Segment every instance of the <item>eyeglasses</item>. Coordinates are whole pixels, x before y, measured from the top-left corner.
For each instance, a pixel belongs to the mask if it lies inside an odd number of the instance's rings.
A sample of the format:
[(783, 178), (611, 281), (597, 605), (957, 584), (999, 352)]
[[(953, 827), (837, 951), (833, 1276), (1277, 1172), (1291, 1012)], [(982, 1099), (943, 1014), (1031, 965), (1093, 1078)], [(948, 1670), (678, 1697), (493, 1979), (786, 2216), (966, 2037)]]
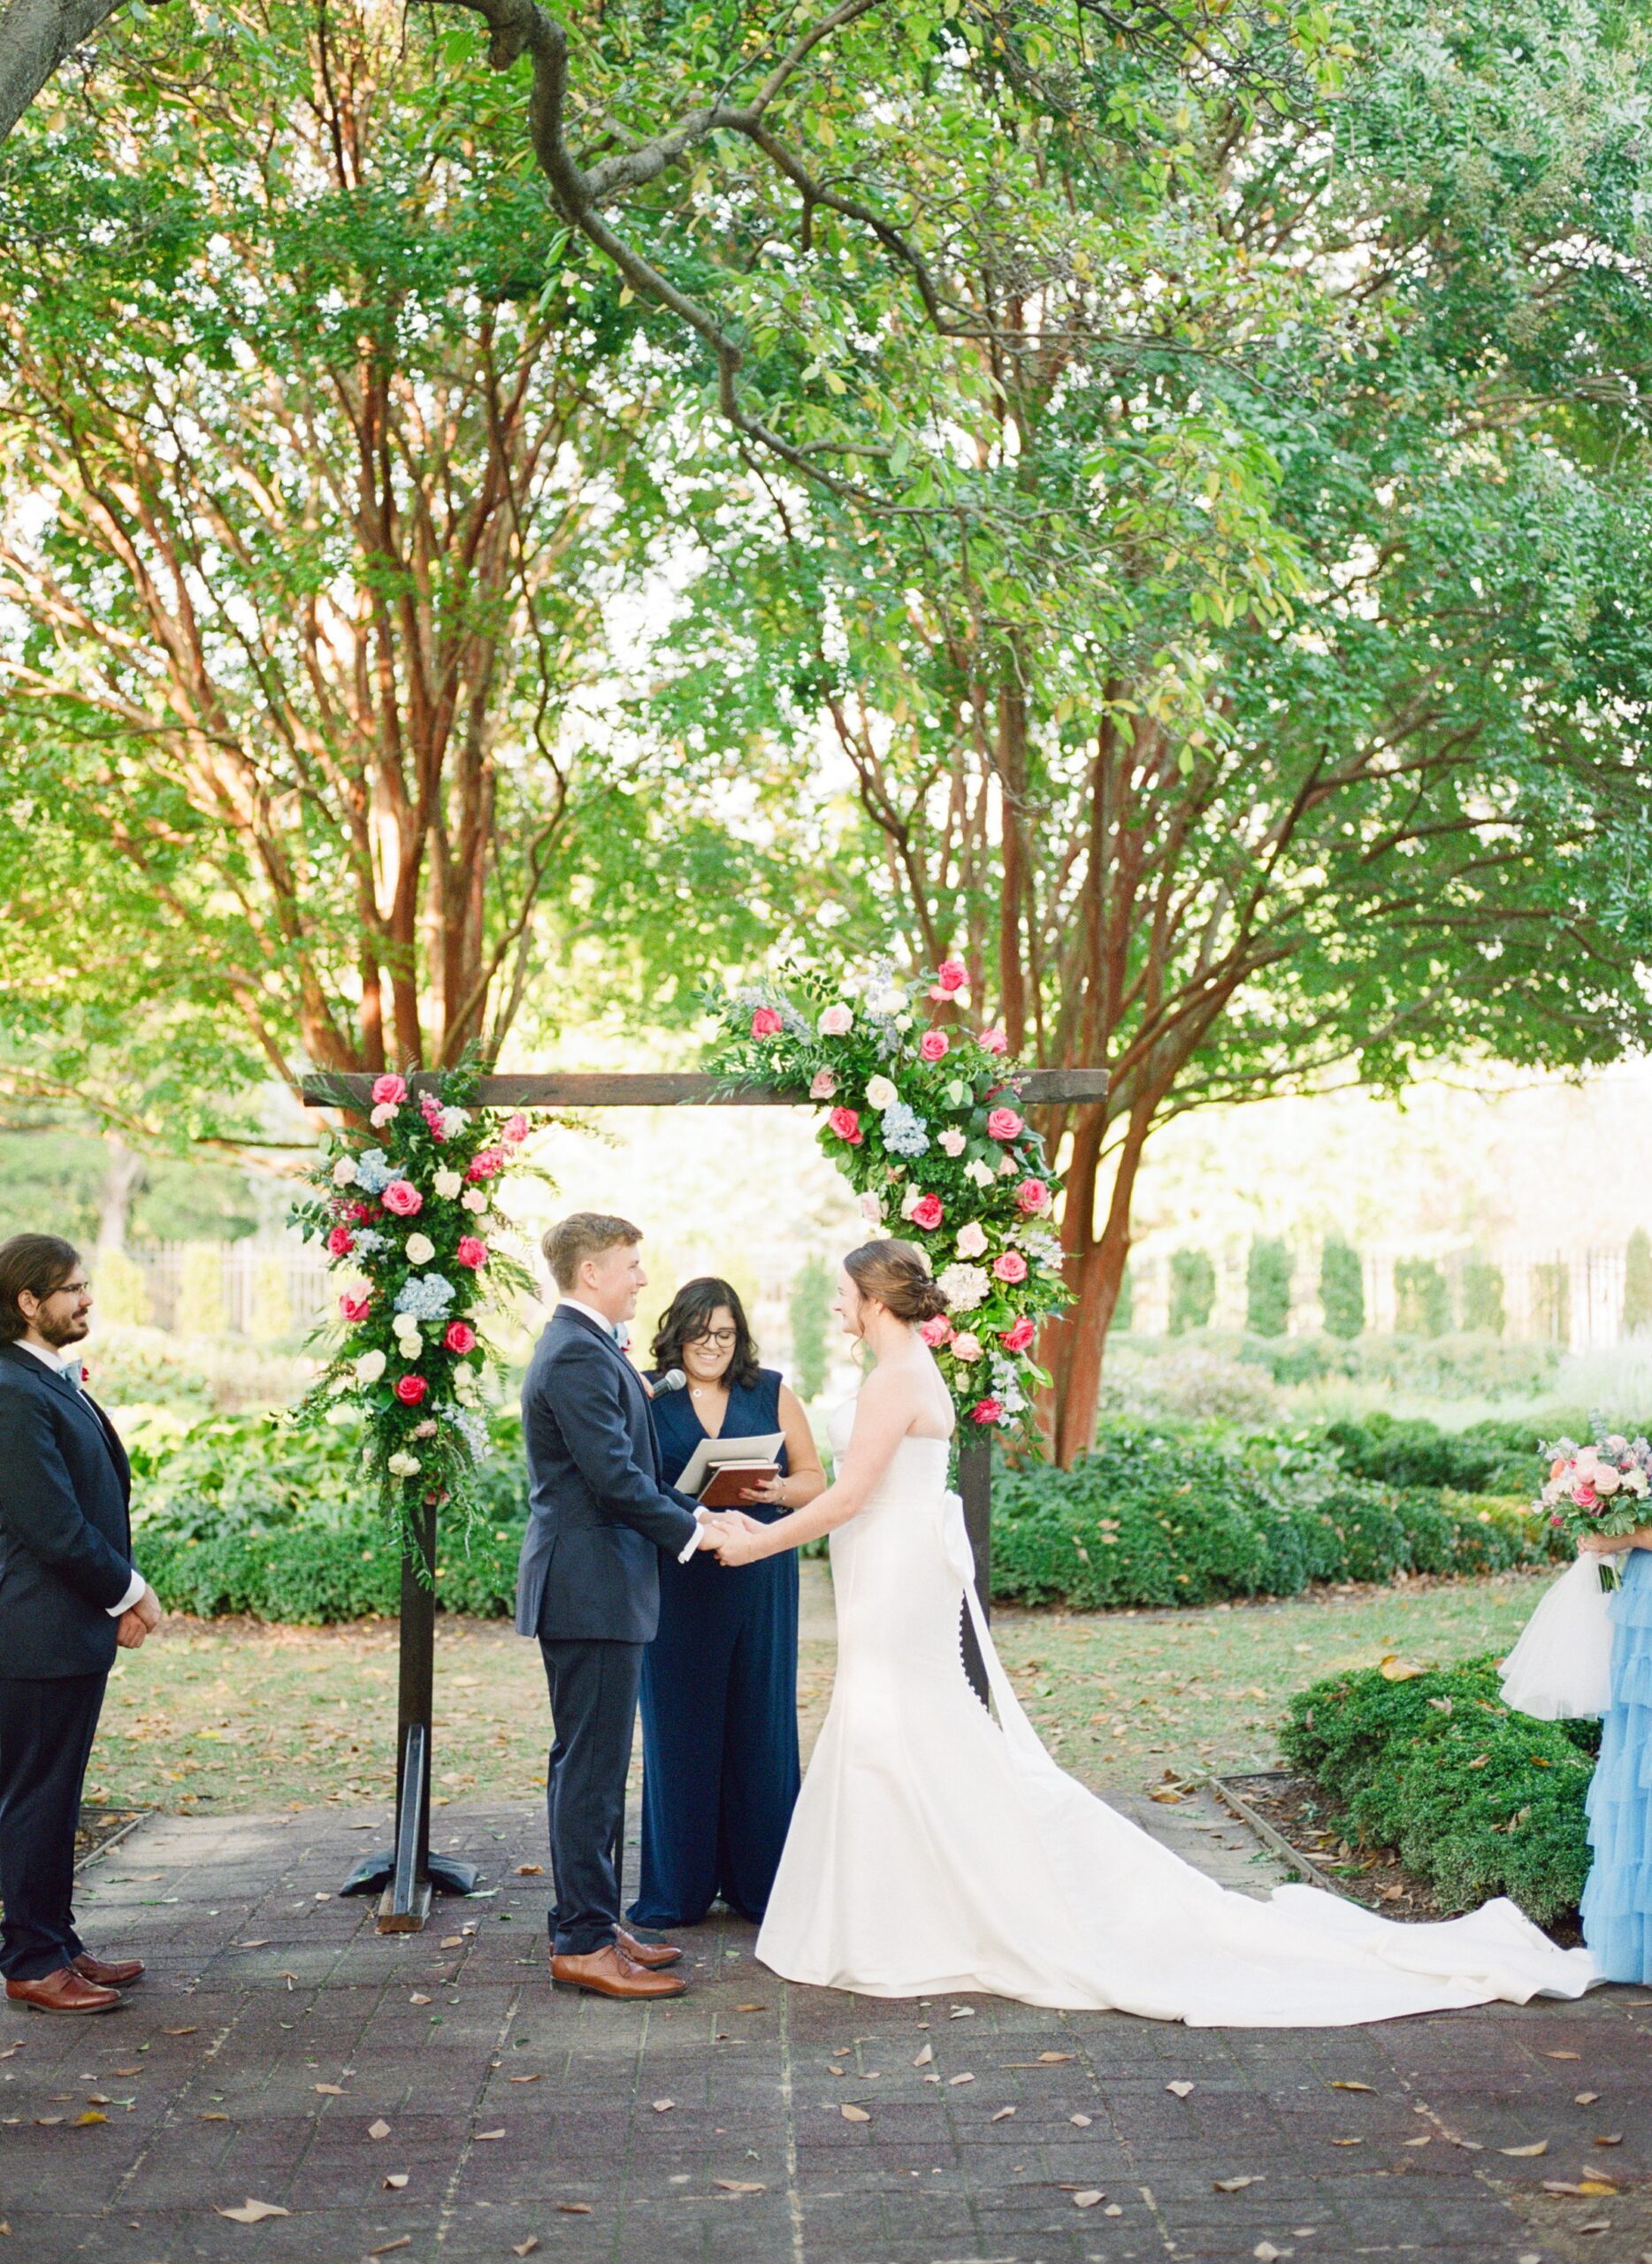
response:
[(696, 1336), (684, 1341), (696, 1344), (708, 1344), (720, 1349), (732, 1349), (738, 1342), (738, 1331), (733, 1328), (707, 1330)]
[(92, 1285), (89, 1280), (83, 1280), (59, 1284), (56, 1289), (47, 1293), (47, 1298), (64, 1296), (78, 1297), (90, 1293)]

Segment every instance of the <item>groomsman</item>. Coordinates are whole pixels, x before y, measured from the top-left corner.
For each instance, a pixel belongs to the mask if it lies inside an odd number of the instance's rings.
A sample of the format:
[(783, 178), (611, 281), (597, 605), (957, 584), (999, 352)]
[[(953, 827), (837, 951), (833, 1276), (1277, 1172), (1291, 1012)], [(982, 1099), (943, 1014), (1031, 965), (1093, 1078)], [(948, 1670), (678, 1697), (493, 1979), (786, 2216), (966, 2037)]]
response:
[(161, 1618), (157, 1598), (131, 1562), (129, 1463), (111, 1423), (85, 1390), (79, 1347), (88, 1333), (92, 1300), (85, 1269), (73, 1244), (53, 1235), (19, 1234), (0, 1244), (0, 1964), (8, 1999), (54, 2014), (95, 2014), (121, 2006), (120, 1989), (142, 1977), (141, 1962), (105, 1962), (88, 1954), (75, 1929), (72, 1907), (74, 1845), (83, 1782), (116, 1646), (136, 1648)]

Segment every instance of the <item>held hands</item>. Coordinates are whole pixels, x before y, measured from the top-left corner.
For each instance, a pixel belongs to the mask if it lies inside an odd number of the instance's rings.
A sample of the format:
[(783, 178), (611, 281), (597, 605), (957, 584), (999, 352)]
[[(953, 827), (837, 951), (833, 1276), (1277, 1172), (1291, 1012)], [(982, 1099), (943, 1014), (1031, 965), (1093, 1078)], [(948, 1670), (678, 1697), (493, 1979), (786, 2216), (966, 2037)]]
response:
[(736, 1511), (706, 1513), (701, 1520), (706, 1534), (700, 1547), (715, 1553), (724, 1568), (752, 1563), (760, 1553), (754, 1542), (765, 1533), (764, 1526)]

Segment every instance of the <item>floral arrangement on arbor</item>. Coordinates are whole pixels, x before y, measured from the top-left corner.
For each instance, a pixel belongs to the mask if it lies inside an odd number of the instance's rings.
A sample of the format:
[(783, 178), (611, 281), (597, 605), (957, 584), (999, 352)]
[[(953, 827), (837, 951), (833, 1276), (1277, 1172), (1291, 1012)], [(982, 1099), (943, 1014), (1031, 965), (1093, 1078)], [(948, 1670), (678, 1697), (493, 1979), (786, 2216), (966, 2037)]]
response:
[(322, 1375), (297, 1409), (298, 1419), (319, 1420), (336, 1405), (359, 1408), (367, 1424), (364, 1458), (379, 1475), (382, 1500), (407, 1536), (409, 1500), (433, 1498), (470, 1509), (477, 1468), (489, 1450), (489, 1429), (481, 1386), (491, 1355), (479, 1325), (482, 1309), (504, 1293), (533, 1287), (529, 1272), (498, 1244), (493, 1213), (496, 1189), (529, 1131), (521, 1114), (504, 1121), (472, 1106), (476, 1072), (458, 1069), (421, 1082), (415, 1095), (403, 1075), (386, 1073), (373, 1082), (368, 1126), (349, 1122), (331, 1138), (310, 1177), (314, 1193), (294, 1207), (293, 1220), (308, 1238), (321, 1242), (335, 1265), (341, 1335)]
[(819, 1144), (855, 1189), (869, 1227), (912, 1240), (927, 1252), (949, 1310), (922, 1327), (965, 1421), (991, 1434), (1023, 1427), (1036, 1388), (1049, 1380), (1033, 1355), (1039, 1320), (1067, 1303), (1060, 1245), (1050, 1222), (1059, 1183), (1045, 1160), (1041, 1136), (1027, 1123), (1003, 1034), (967, 1025), (967, 974), (961, 961), (945, 960), (931, 975), (903, 983), (886, 963), (835, 977), (789, 968), (778, 981), (745, 987), (715, 1001), (725, 1033), (714, 1048), (711, 1065), (738, 1083), (766, 1083), (825, 1106)]

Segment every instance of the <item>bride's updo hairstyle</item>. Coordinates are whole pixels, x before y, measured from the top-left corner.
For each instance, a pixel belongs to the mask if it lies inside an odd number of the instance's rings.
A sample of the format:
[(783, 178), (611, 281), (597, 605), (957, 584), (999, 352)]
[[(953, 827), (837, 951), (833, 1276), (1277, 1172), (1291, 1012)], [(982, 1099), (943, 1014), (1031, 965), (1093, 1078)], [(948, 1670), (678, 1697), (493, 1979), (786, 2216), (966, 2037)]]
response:
[(947, 1301), (931, 1274), (927, 1253), (915, 1244), (895, 1239), (881, 1239), (861, 1246), (844, 1258), (844, 1267), (861, 1295), (879, 1301), (896, 1319), (911, 1323), (922, 1322), (945, 1312)]

